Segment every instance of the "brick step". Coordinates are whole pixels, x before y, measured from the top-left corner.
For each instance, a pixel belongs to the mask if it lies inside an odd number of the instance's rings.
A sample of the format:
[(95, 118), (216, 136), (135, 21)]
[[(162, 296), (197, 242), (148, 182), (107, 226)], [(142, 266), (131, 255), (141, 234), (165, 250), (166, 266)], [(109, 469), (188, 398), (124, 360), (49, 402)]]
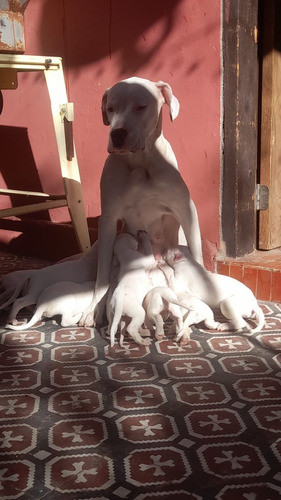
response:
[(217, 260), (217, 272), (224, 275), (230, 276), (237, 279), (242, 282), (251, 289), (258, 300), (281, 302), (281, 247), (268, 251), (263, 251), (257, 250), (250, 254), (236, 259), (219, 257)]

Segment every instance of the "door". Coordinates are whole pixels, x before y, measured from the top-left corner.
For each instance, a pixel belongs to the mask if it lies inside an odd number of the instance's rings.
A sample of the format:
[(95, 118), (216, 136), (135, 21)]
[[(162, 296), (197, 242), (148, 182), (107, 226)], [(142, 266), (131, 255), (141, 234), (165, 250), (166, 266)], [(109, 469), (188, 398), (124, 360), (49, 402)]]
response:
[(268, 208), (259, 212), (259, 240), (258, 245), (260, 249), (268, 250), (281, 246), (281, 32), (280, 28), (281, 14), (281, 9), (280, 0), (267, 0), (261, 3), (263, 8), (262, 17), (262, 66), (261, 89), (261, 125), (260, 148), (260, 184), (269, 187)]

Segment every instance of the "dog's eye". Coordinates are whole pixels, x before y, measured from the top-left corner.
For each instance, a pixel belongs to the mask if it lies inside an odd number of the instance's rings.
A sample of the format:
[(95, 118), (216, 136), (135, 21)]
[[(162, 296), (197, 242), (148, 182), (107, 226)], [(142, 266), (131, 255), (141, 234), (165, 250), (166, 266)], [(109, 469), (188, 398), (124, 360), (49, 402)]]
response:
[(137, 105), (136, 111), (141, 112), (143, 111), (148, 107), (144, 105), (143, 106), (139, 105), (138, 107)]

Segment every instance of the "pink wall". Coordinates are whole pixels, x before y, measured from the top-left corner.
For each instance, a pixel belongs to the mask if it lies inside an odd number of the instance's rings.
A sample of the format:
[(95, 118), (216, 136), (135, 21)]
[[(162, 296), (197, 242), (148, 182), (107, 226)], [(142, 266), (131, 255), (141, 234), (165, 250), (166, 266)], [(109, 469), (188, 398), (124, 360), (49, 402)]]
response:
[[(169, 82), (181, 105), (180, 114), (173, 124), (169, 122), (168, 109), (164, 113), (164, 131), (176, 154), (181, 172), (189, 188), (198, 210), (206, 265), (212, 268), (219, 244), (220, 158), (220, 0), (140, 0), (82, 0), (31, 0), (25, 14), (26, 54), (63, 56), (69, 98), (75, 105), (74, 133), (87, 217), (96, 217), (100, 214), (99, 181), (106, 154), (108, 129), (102, 124), (100, 106), (103, 91), (118, 80), (134, 75)], [(27, 187), (27, 178), (36, 190), (41, 185), (46, 192), (61, 192), (61, 187), (54, 135), (43, 74), (19, 74), (19, 88), (15, 91), (4, 91), (4, 109), (0, 119), (0, 129), (13, 141), (14, 130), (3, 126), (16, 127), (20, 140), (29, 141), (31, 148), (27, 156), (12, 154), (17, 174), (13, 174), (9, 165), (1, 166), (2, 176), (1, 185), (11, 184), (12, 176), (18, 188)], [(59, 209), (51, 212), (51, 220), (58, 222), (69, 221), (67, 209)]]

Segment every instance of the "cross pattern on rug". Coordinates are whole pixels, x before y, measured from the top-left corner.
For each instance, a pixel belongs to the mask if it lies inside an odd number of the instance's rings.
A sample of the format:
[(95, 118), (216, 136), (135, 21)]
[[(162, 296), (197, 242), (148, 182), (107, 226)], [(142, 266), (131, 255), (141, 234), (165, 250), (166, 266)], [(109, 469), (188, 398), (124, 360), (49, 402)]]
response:
[[(93, 328), (61, 328), (53, 319), (39, 323), (28, 331), (16, 332), (0, 328), (0, 499), (47, 500), (117, 499), (140, 500), (163, 499), (278, 500), (281, 495), (281, 310), (277, 304), (263, 303), (262, 307), (266, 318), (265, 328), (257, 334), (228, 332), (221, 333), (193, 327), (190, 343), (183, 347), (173, 343), (168, 322), (165, 326), (167, 336), (162, 342), (153, 341), (150, 347), (140, 346), (127, 338), (122, 350), (117, 343), (111, 349), (106, 338)], [(2, 314), (2, 326), (6, 318)]]

